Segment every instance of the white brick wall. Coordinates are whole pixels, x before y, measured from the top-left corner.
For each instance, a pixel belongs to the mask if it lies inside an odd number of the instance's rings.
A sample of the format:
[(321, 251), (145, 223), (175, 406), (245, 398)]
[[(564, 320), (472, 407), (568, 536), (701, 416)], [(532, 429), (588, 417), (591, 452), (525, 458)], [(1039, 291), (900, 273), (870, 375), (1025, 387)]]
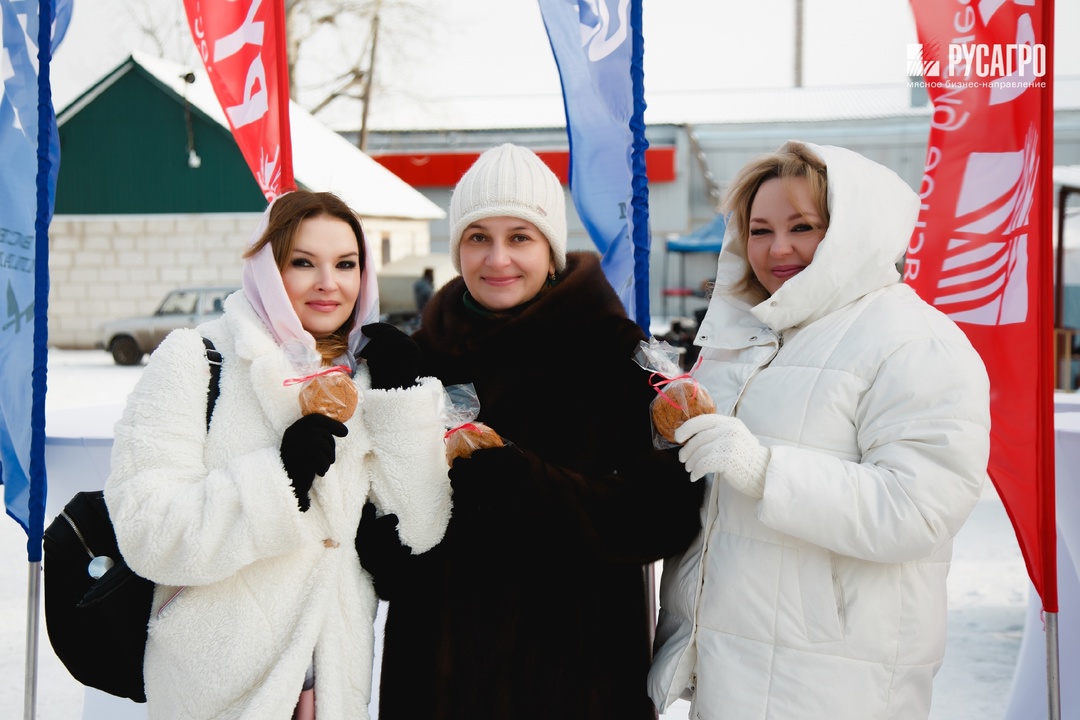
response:
[[(256, 213), (161, 216), (56, 216), (50, 227), (50, 247), (49, 344), (61, 348), (91, 348), (97, 345), (100, 325), (107, 320), (152, 313), (169, 290), (189, 284), (210, 285), (240, 283), (241, 255), (260, 216)], [(372, 264), (377, 272), (381, 266), (379, 249), (382, 235), (390, 234), (392, 259), (430, 252), (430, 233), (428, 221), (364, 218), (363, 226), (372, 248)]]

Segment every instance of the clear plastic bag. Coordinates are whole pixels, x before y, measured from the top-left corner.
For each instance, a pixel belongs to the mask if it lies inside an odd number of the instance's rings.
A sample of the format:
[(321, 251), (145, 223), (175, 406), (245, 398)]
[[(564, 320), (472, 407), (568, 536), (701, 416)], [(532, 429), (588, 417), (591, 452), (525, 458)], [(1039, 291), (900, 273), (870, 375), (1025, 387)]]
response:
[(641, 341), (634, 360), (643, 368), (651, 373), (649, 381), (658, 394), (650, 406), (653, 430), (654, 447), (664, 449), (678, 446), (674, 436), (675, 430), (690, 418), (698, 415), (715, 412), (717, 406), (705, 389), (688, 373), (681, 369), (678, 350), (666, 342), (652, 338), (648, 341)]
[(468, 458), (475, 450), (505, 445), (502, 438), (487, 425), (476, 420), (480, 410), (480, 404), (474, 386), (470, 384), (453, 385), (445, 387), (443, 415), (444, 425), (447, 429), (444, 437), (446, 444), (446, 455), (448, 464), (452, 465), (454, 460), (460, 457)]
[(299, 397), (302, 416), (317, 413), (325, 415), (341, 422), (346, 422), (354, 413), (359, 400), (358, 392), (348, 367), (339, 365), (322, 368), (315, 372), (301, 376), (287, 379), (284, 385), (303, 384)]

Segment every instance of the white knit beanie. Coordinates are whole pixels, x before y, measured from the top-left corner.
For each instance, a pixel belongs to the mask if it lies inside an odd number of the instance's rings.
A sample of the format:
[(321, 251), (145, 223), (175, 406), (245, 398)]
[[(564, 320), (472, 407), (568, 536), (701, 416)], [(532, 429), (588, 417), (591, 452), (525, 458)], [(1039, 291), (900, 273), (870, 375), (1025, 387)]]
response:
[(454, 267), (460, 272), (460, 244), (464, 230), (472, 223), (485, 218), (506, 216), (525, 220), (536, 226), (549, 242), (557, 273), (566, 267), (567, 228), (564, 190), (558, 178), (538, 156), (529, 149), (507, 143), (484, 152), (461, 178), (451, 197), (449, 213), (450, 230), (449, 253)]

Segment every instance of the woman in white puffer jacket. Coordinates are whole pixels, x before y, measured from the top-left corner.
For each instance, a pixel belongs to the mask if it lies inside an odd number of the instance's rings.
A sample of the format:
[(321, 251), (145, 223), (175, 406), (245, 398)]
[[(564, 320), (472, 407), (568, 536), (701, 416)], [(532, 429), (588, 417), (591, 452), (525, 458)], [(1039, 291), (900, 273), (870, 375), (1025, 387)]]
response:
[(901, 283), (896, 266), (908, 243), (919, 211), (919, 197), (892, 171), (846, 149), (792, 142), (744, 167), (728, 195), (730, 219), (710, 305), (697, 335), (702, 361), (694, 375), (717, 401), (717, 413), (690, 419), (676, 433), (688, 471), (709, 484), (701, 514), (703, 531), (688, 551), (665, 562), (650, 693), (661, 712), (680, 696), (692, 698), (691, 717), (712, 720), (912, 720), (928, 717), (934, 676), (943, 659), (946, 634), (946, 582), (953, 540), (981, 495), (989, 454), (989, 383), (982, 361), (955, 324)]
[[(156, 583), (143, 667), (150, 720), (285, 720), (317, 716), (321, 720), (362, 720), (368, 717), (377, 601), (370, 577), (360, 567), (354, 541), (363, 506), (370, 498), (381, 510), (398, 515), (400, 536), (420, 553), (440, 541), (450, 515), (450, 491), (439, 410), (443, 385), (434, 378), (418, 378), (419, 348), (404, 334), (378, 319), (377, 284), (358, 217), (336, 195), (298, 190), (278, 197), (267, 210), (244, 259), (243, 290), (226, 299), (224, 316), (198, 328), (173, 331), (152, 355), (117, 425), (105, 498), (123, 556), (134, 571)], [(299, 378), (317, 371), (321, 365), (341, 365), (348, 373), (339, 381), (354, 386), (360, 403), (348, 418), (327, 406), (302, 416)], [(207, 428), (208, 362), (200, 335), (210, 339), (221, 354), (220, 393)]]

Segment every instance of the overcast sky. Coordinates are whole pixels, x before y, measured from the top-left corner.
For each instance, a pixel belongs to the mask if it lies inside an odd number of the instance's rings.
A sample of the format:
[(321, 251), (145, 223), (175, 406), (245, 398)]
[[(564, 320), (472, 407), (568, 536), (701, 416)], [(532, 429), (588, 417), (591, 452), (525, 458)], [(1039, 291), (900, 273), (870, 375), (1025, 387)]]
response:
[[(379, 83), (383, 93), (403, 93), (433, 101), (449, 96), (498, 97), (560, 95), (558, 76), (536, 0), (466, 0), (450, 2), (431, 0), (424, 26), (384, 28), (385, 43), (380, 41)], [(665, 93), (735, 88), (792, 86), (794, 75), (794, 0), (644, 0), (645, 87), (648, 99)], [(898, 83), (907, 79), (906, 45), (917, 42), (913, 18), (907, 0), (804, 0), (804, 86)], [(60, 109), (136, 49), (184, 63), (198, 62), (183, 20), (182, 0), (75, 0), (71, 28), (53, 63), (54, 96)], [(1080, 0), (1056, 0), (1056, 65), (1059, 75), (1080, 75)], [(297, 75), (303, 86), (310, 86), (325, 64), (356, 47), (356, 36), (320, 43), (327, 57), (313, 60)], [(173, 18), (175, 31), (159, 49), (137, 30), (138, 18)], [(308, 91), (296, 99), (308, 107), (314, 104), (314, 92)], [(333, 126), (333, 116), (319, 116)]]

